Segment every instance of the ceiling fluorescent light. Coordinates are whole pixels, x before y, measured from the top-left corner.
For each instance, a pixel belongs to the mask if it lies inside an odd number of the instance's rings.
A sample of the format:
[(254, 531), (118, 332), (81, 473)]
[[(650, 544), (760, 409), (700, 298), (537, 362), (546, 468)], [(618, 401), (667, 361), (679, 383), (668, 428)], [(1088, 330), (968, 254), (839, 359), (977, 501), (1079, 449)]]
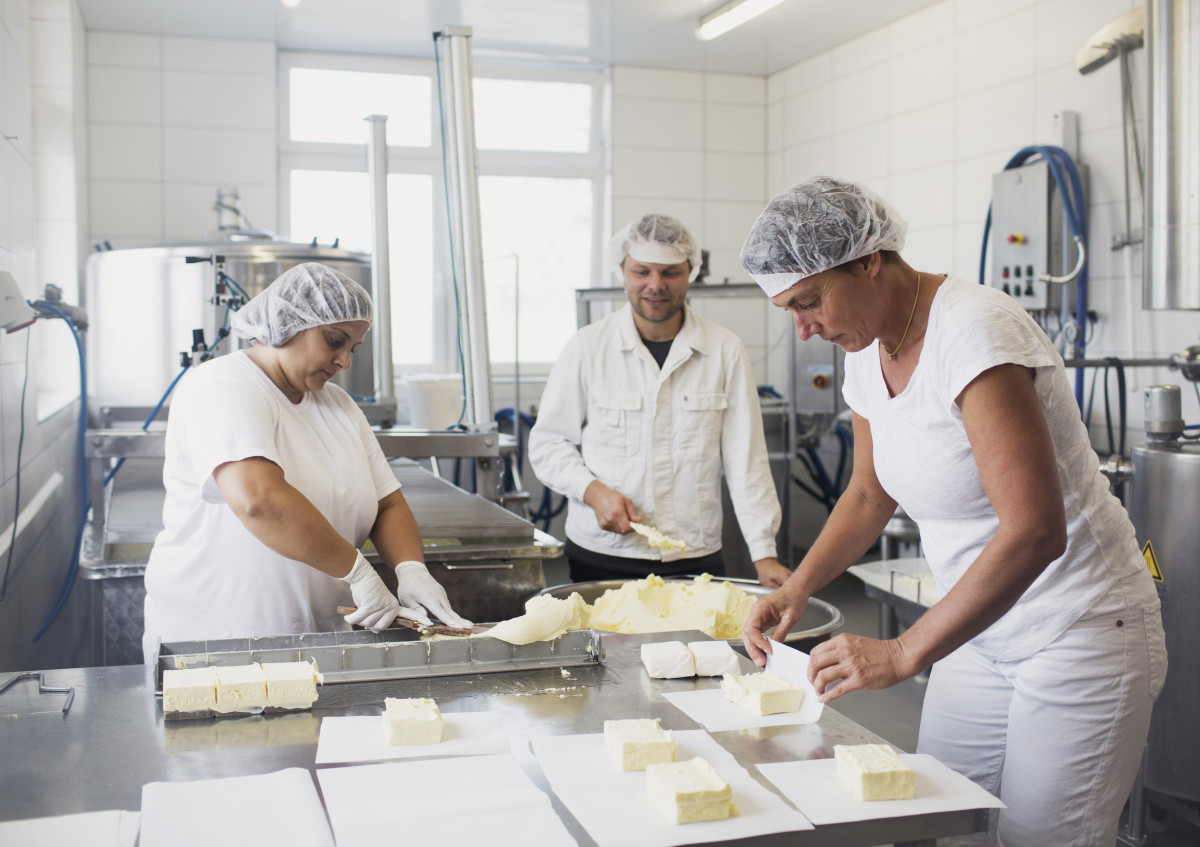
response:
[(719, 8), (701, 17), (695, 32), (696, 37), (705, 41), (711, 40), (754, 18), (782, 2), (782, 0), (732, 0)]
[(280, 0), (282, 5), (289, 9), (295, 9), (300, 4), (301, 0)]

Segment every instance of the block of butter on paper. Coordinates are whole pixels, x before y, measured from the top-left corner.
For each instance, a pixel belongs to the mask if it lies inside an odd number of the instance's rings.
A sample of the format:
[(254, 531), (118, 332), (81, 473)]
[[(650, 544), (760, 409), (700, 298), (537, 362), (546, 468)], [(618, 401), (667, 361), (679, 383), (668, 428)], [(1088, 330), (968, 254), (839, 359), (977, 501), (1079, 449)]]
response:
[(667, 679), (691, 677), (697, 675), (692, 653), (684, 643), (679, 641), (643, 643), (640, 648), (642, 662), (650, 678)]
[(406, 699), (394, 698), (385, 698), (385, 710), (382, 718), (384, 743), (391, 746), (436, 744), (441, 742), (444, 724), (443, 718), (435, 702), (427, 698)]
[(834, 749), (838, 778), (859, 801), (910, 799), (914, 797), (914, 773), (900, 758), (893, 748), (886, 744), (866, 744), (862, 745), (836, 745)]
[(683, 824), (703, 821), (724, 820), (738, 813), (733, 803), (731, 785), (703, 758), (694, 758), (686, 761), (652, 765), (646, 771), (647, 792), (652, 803), (673, 824)]
[(614, 762), (621, 771), (644, 771), (648, 765), (674, 762), (676, 754), (676, 742), (669, 732), (661, 728), (658, 719), (626, 719), (622, 720), (605, 720), (604, 725), (604, 738), (605, 746)]
[(768, 671), (752, 674), (726, 674), (722, 679), (721, 686), (726, 699), (759, 716), (795, 712), (799, 710), (804, 694), (802, 690)]

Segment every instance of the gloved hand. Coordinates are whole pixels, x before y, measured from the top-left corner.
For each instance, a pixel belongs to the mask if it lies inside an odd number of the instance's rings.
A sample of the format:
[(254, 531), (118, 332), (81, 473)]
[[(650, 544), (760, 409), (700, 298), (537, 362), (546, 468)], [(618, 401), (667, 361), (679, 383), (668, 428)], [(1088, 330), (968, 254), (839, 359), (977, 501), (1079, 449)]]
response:
[(352, 625), (357, 624), (377, 632), (387, 629), (401, 613), (400, 605), (381, 579), (365, 558), (360, 550), (351, 572), (341, 579), (350, 585), (356, 609), (353, 613), (345, 616), (345, 620)]
[(427, 625), (431, 623), (428, 614), (436, 617), (445, 624), (453, 627), (470, 628), (472, 623), (456, 614), (451, 608), (445, 590), (429, 573), (424, 564), (416, 561), (406, 561), (397, 564), (395, 569), (398, 583), (397, 594), (403, 616)]

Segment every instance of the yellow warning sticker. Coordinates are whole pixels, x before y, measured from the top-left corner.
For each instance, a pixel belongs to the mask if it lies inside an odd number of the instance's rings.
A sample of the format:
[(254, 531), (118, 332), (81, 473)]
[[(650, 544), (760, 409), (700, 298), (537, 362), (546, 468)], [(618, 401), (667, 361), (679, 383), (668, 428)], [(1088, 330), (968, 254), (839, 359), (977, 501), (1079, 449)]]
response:
[(1147, 566), (1154, 581), (1160, 583), (1164, 582), (1163, 574), (1158, 562), (1151, 542), (1147, 541), (1142, 551)]

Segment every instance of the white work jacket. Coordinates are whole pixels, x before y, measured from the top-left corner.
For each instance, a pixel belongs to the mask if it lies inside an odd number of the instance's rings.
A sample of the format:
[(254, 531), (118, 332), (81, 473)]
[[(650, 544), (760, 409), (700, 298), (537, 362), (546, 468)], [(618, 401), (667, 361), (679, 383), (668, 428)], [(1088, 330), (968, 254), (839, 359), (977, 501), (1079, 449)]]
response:
[(602, 554), (665, 561), (679, 558), (678, 552), (653, 550), (638, 533), (623, 535), (601, 529), (591, 507), (583, 502), (584, 491), (594, 479), (629, 497), (646, 524), (687, 543), (687, 558), (712, 554), (721, 548), (722, 528), (721, 474), (724, 470), (734, 509), (753, 560), (776, 556), (775, 537), (781, 522), (781, 510), (769, 466), (755, 381), (745, 348), (736, 334), (702, 318), (686, 307), (684, 323), (661, 369), (638, 335), (630, 306), (579, 330), (568, 342), (551, 370), (528, 446), (532, 469), (542, 483), (569, 498), (566, 535), (579, 546)]

